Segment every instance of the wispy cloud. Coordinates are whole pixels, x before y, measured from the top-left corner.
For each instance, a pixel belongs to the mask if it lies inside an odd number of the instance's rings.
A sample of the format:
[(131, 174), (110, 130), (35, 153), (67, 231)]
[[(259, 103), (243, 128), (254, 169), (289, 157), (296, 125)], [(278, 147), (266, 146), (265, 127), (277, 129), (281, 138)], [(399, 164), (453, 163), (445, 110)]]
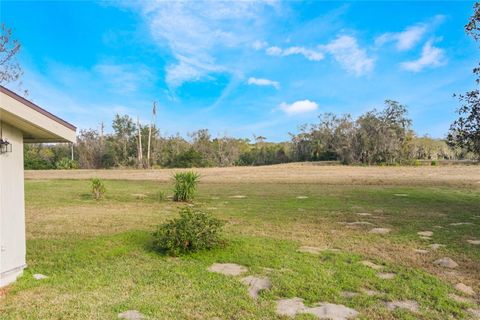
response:
[(295, 115), (312, 112), (318, 109), (318, 104), (315, 102), (308, 100), (300, 100), (290, 104), (284, 102), (280, 104), (280, 109), (286, 113), (288, 115)]
[(322, 52), (298, 46), (289, 47), (284, 49), (276, 46), (272, 46), (266, 49), (266, 54), (273, 56), (282, 56), (299, 55), (303, 55), (307, 59), (311, 61), (318, 61), (323, 60), (324, 56)]
[(414, 72), (419, 72), (426, 68), (433, 68), (441, 66), (446, 64), (446, 58), (444, 50), (433, 45), (433, 40), (431, 40), (426, 42), (423, 47), (421, 55), (418, 59), (401, 63), (401, 67), (406, 70)]
[(335, 60), (340, 64), (342, 68), (358, 76), (367, 74), (373, 70), (375, 60), (373, 58), (369, 57), (365, 49), (360, 48), (356, 39), (351, 36), (344, 35), (337, 38), (326, 45), (319, 47), (332, 55)]
[(171, 1), (147, 1), (130, 5), (139, 8), (147, 22), (152, 36), (159, 47), (168, 47), (175, 60), (166, 67), (166, 84), (173, 89), (189, 81), (196, 81), (209, 78), (212, 73), (227, 72), (233, 72), (233, 68), (228, 62), (220, 61), (218, 54), (222, 49), (230, 49), (253, 43), (258, 34), (253, 33), (250, 26), (262, 18), (261, 11), (265, 6), (276, 5), (275, 2), (236, 1), (232, 2), (214, 1), (181, 1), (177, 2)]
[(403, 31), (399, 32), (391, 32), (385, 33), (381, 35), (375, 39), (375, 44), (380, 46), (390, 42), (394, 42), (396, 49), (400, 51), (404, 51), (408, 50), (412, 48), (420, 42), (424, 35), (431, 31), (439, 24), (443, 22), (445, 16), (437, 15), (432, 19), (428, 22), (424, 23), (420, 23), (407, 27)]
[(261, 78), (250, 77), (247, 82), (249, 85), (266, 86), (272, 86), (278, 90), (280, 87), (280, 86), (279, 82), (267, 79)]

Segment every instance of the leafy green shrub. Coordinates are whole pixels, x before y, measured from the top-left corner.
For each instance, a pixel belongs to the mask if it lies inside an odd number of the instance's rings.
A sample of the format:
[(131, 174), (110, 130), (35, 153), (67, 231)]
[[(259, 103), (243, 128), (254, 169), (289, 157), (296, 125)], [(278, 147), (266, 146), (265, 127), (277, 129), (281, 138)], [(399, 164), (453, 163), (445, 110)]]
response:
[(104, 195), (106, 191), (106, 188), (103, 182), (98, 178), (93, 178), (91, 181), (91, 190), (93, 195), (96, 200), (100, 200)]
[(169, 221), (159, 226), (157, 230), (153, 235), (154, 239), (153, 243), (156, 250), (174, 256), (202, 250), (207, 250), (224, 244), (221, 234), (224, 223), (220, 220), (207, 213), (196, 211), (190, 208), (185, 208), (180, 211), (180, 217)]
[(431, 162), (431, 166), (437, 166), (438, 162), (436, 160), (432, 160)]
[(199, 174), (191, 171), (187, 172), (178, 172), (174, 174), (173, 179), (175, 183), (173, 191), (174, 192), (173, 201), (191, 201), (194, 197), (199, 179), (200, 178)]
[(79, 166), (77, 161), (69, 159), (70, 158), (63, 158), (55, 164), (56, 168), (59, 169), (67, 170), (70, 169), (78, 169)]

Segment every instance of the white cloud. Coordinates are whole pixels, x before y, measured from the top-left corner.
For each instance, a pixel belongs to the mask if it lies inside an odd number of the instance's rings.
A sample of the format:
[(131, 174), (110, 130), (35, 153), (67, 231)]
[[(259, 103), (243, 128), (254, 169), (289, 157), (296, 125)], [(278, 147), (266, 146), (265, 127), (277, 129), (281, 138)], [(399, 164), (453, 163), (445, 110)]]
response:
[(358, 76), (366, 74), (373, 70), (375, 59), (368, 57), (366, 50), (359, 47), (357, 41), (354, 37), (345, 35), (337, 38), (326, 45), (319, 47), (331, 54), (338, 63), (346, 70), (353, 73)]
[(419, 43), (426, 33), (431, 31), (439, 24), (444, 21), (444, 16), (440, 15), (436, 15), (431, 21), (424, 23), (420, 23), (407, 27), (404, 31), (398, 32), (391, 32), (385, 33), (376, 38), (375, 43), (378, 45), (383, 45), (389, 42), (394, 42), (396, 48), (400, 51), (404, 51), (408, 50), (412, 48)]
[(423, 70), (423, 69), (428, 67), (432, 68), (441, 66), (446, 63), (446, 59), (444, 50), (440, 48), (433, 46), (433, 41), (431, 40), (426, 42), (422, 49), (421, 55), (418, 59), (401, 63), (401, 67), (406, 70), (414, 72), (418, 72)]
[(130, 93), (137, 91), (140, 86), (144, 83), (152, 80), (153, 76), (146, 66), (140, 65), (117, 64), (105, 63), (95, 65), (93, 70), (95, 74), (91, 77), (101, 78), (112, 92)]
[(266, 41), (256, 40), (257, 41), (253, 42), (252, 47), (253, 48), (256, 50), (260, 50), (265, 48), (269, 45), (268, 44)]
[(280, 109), (284, 111), (286, 114), (291, 115), (296, 115), (310, 112), (314, 111), (318, 109), (318, 104), (312, 101), (308, 100), (301, 100), (295, 102), (291, 104), (283, 103), (280, 104)]
[(374, 42), (378, 45), (382, 45), (389, 42), (395, 42), (397, 50), (402, 51), (408, 50), (414, 47), (421, 39), (425, 33), (426, 33), (427, 29), (425, 25), (415, 25), (417, 26), (412, 26), (405, 29), (404, 31), (396, 33), (385, 33), (378, 37)]
[(280, 86), (279, 82), (267, 79), (260, 78), (250, 77), (247, 82), (249, 85), (266, 86), (272, 86), (278, 90), (280, 87)]
[[(258, 33), (252, 31), (251, 25), (262, 19), (262, 8), (272, 5), (276, 6), (277, 2), (237, 1), (232, 2), (214, 1), (145, 1), (141, 2), (127, 2), (125, 5), (139, 10), (145, 19), (152, 35), (158, 46), (169, 48), (174, 59), (166, 68), (166, 83), (171, 88), (175, 88), (189, 81), (196, 81), (209, 78), (212, 73), (223, 72), (233, 72), (237, 66), (230, 61), (222, 61), (218, 54), (222, 49), (226, 49), (245, 46), (254, 43)], [(260, 42), (255, 45), (265, 45)]]
[(296, 46), (283, 49), (279, 47), (275, 46), (273, 46), (266, 49), (266, 53), (269, 55), (274, 56), (283, 56), (298, 55), (302, 55), (307, 59), (311, 61), (319, 61), (323, 59), (324, 57), (323, 53), (319, 51), (317, 51), (303, 47)]

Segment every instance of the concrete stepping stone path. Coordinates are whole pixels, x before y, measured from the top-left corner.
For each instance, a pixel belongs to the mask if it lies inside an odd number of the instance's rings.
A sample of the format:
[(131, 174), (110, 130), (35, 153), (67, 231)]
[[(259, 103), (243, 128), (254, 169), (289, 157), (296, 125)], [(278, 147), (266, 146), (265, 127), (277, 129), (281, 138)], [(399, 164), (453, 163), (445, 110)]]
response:
[(433, 250), (438, 250), (440, 248), (446, 247), (446, 245), (434, 243), (434, 244), (429, 245), (429, 247)]
[(383, 266), (375, 264), (375, 263), (365, 260), (360, 262), (362, 265), (366, 266), (375, 270), (379, 270), (383, 268)]
[(355, 221), (357, 222), (351, 222), (345, 224), (348, 226), (370, 226), (375, 224), (365, 221)]
[(386, 305), (388, 309), (392, 311), (398, 309), (405, 309), (415, 313), (419, 311), (419, 303), (413, 300), (405, 300), (403, 301), (397, 301), (387, 302)]
[(316, 247), (310, 246), (302, 246), (297, 249), (297, 252), (306, 253), (314, 254), (318, 255), (319, 254), (323, 251), (325, 251), (325, 248)]
[(470, 298), (460, 296), (452, 293), (448, 295), (449, 298), (456, 302), (461, 303), (466, 303), (471, 304), (469, 303), (474, 303), (474, 300)]
[(244, 195), (232, 195), (234, 196), (230, 196), (230, 198), (237, 199), (242, 199), (247, 197)]
[(466, 295), (470, 296), (474, 296), (476, 294), (474, 290), (469, 286), (466, 285), (462, 283), (459, 283), (455, 285), (455, 289), (461, 292)]
[(418, 232), (416, 233), (420, 236), (429, 237), (433, 236), (433, 232), (431, 231), (420, 231), (422, 232)]
[(222, 274), (232, 276), (236, 276), (240, 275), (248, 270), (246, 267), (237, 264), (231, 263), (214, 263), (213, 265), (208, 268), (208, 271)]
[(375, 234), (379, 234), (382, 235), (387, 234), (391, 232), (391, 229), (389, 228), (374, 228), (370, 230), (369, 233)]
[(359, 212), (361, 213), (356, 213), (356, 215), (363, 216), (371, 216), (371, 214), (369, 213)]
[(458, 264), (452, 259), (448, 257), (444, 257), (434, 261), (433, 263), (438, 266), (451, 269), (458, 267)]
[(472, 315), (474, 320), (480, 320), (480, 309), (476, 309), (470, 308), (466, 310)]
[(260, 291), (268, 289), (270, 289), (272, 285), (271, 284), (270, 280), (267, 278), (260, 278), (252, 276), (249, 276), (242, 279), (242, 283), (243, 283), (249, 287), (248, 291), (250, 296), (255, 299), (257, 299)]
[(48, 276), (41, 274), (33, 274), (33, 278), (36, 280), (40, 280), (47, 279), (48, 277)]
[(469, 222), (459, 222), (457, 223), (451, 223), (448, 225), (452, 226), (456, 226), (469, 225), (473, 225), (473, 223)]
[(389, 280), (395, 278), (396, 274), (392, 273), (378, 273), (377, 275), (380, 279)]
[(361, 289), (361, 292), (367, 295), (368, 296), (374, 296), (382, 294), (381, 292), (375, 290), (367, 289)]
[(474, 245), (480, 245), (480, 240), (467, 240), (468, 243)]
[(138, 320), (145, 319), (145, 317), (143, 314), (136, 310), (128, 310), (124, 312), (117, 315), (119, 319), (134, 320)]
[(318, 319), (343, 320), (351, 319), (355, 318), (359, 313), (355, 310), (342, 305), (327, 303), (319, 303), (311, 307), (304, 306), (303, 299), (299, 298), (292, 298), (290, 299), (284, 299), (277, 301), (277, 307), (276, 311), (278, 315), (285, 316), (294, 317), (298, 314), (310, 314), (314, 316)]
[(297, 196), (296, 199), (306, 199), (309, 197), (307, 196)]
[(341, 297), (346, 298), (352, 298), (359, 295), (360, 294), (356, 292), (346, 291), (342, 291), (340, 294)]
[(426, 254), (430, 251), (423, 249), (414, 249), (414, 252), (420, 254)]

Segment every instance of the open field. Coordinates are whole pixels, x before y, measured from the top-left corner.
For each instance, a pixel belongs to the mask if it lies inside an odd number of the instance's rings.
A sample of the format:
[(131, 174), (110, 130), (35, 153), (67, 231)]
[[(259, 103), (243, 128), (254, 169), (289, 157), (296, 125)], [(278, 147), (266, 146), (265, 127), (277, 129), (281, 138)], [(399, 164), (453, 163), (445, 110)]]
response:
[[(117, 314), (129, 310), (138, 310), (151, 319), (288, 319), (275, 314), (277, 299), (299, 297), (308, 305), (323, 302), (341, 304), (359, 311), (358, 319), (469, 319), (473, 316), (467, 309), (480, 309), (480, 246), (468, 241), (480, 240), (480, 166), (420, 167), (358, 167), (302, 165), (293, 164), (280, 166), (200, 169), (202, 181), (194, 206), (227, 221), (225, 235), (229, 244), (224, 248), (178, 258), (167, 257), (153, 252), (150, 247), (151, 233), (159, 223), (176, 216), (179, 208), (186, 205), (157, 199), (158, 190), (171, 194), (171, 170), (52, 171), (26, 172), (26, 188), (28, 269), (0, 301), (0, 319), (117, 319)], [(238, 278), (208, 272), (207, 268), (214, 262), (236, 263), (248, 267), (247, 275), (266, 276), (272, 281), (272, 288), (262, 292), (257, 300), (252, 299)], [(90, 197), (87, 178), (97, 176), (106, 179), (107, 197), (97, 202)], [(415, 312), (403, 309), (389, 310), (385, 304), (395, 300), (417, 302), (420, 308)], [(453, 269), (436, 266), (432, 261), (449, 256), (459, 265)], [(458, 282), (472, 287), (477, 295), (469, 296), (453, 288)], [(301, 245), (323, 249), (317, 254), (296, 252)], [(388, 234), (374, 234), (369, 230), (380, 227), (392, 229)], [(366, 260), (381, 266), (381, 270), (375, 270), (360, 263)], [(432, 237), (422, 239), (416, 232), (433, 231)], [(32, 276), (36, 272), (50, 277), (43, 280), (34, 280)], [(381, 279), (379, 273), (393, 273), (394, 279)], [(314, 319), (309, 315), (301, 314), (295, 319)], [(430, 244), (446, 245), (434, 250)], [(349, 297), (345, 292), (356, 292)]]
[[(417, 167), (411, 166), (385, 167), (374, 166), (366, 167), (360, 166), (322, 165), (318, 163), (293, 163), (269, 166), (247, 167), (204, 168), (194, 169), (202, 175), (202, 182), (207, 183), (287, 183), (291, 184), (302, 183), (373, 185), (444, 185), (469, 186), (480, 187), (480, 165), (439, 166), (421, 166)], [(173, 170), (169, 169), (145, 170), (138, 170), (129, 169), (125, 170), (45, 170), (25, 171), (25, 179), (89, 179), (93, 177), (98, 177), (103, 179), (126, 180), (153, 180), (161, 182), (168, 182), (171, 178)]]

